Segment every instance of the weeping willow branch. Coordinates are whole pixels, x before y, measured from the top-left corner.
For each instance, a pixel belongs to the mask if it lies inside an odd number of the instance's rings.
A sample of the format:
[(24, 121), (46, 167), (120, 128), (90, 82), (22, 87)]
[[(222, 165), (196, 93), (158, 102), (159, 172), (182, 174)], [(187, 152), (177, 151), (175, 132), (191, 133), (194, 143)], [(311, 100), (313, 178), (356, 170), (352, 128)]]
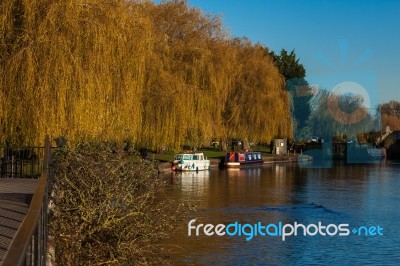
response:
[(47, 134), (53, 137), (65, 136), (73, 143), (89, 140), (114, 140), (118, 142), (128, 140), (135, 144), (155, 148), (161, 146), (177, 148), (184, 144), (197, 146), (213, 138), (228, 137), (238, 137), (267, 142), (276, 135), (291, 136), (287, 94), (282, 92), (284, 80), (269, 56), (267, 48), (253, 44), (245, 39), (229, 39), (222, 26), (219, 18), (205, 15), (198, 9), (189, 8), (186, 1), (163, 2), (157, 5), (147, 1), (63, 0), (5, 0), (0, 3), (1, 16), (0, 25), (0, 95), (2, 102), (0, 109), (0, 143), (25, 144), (39, 144)]

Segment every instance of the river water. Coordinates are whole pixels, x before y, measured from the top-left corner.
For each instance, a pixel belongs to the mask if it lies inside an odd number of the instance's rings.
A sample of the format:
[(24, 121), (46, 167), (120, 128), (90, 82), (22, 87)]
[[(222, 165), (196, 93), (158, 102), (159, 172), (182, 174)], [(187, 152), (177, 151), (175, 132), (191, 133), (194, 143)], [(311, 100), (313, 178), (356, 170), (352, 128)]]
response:
[[(225, 170), (213, 169), (206, 172), (178, 174), (170, 179), (169, 191), (179, 202), (184, 203), (194, 210), (171, 242), (178, 247), (172, 262), (177, 265), (400, 265), (400, 162), (387, 161), (382, 163), (365, 165), (359, 164), (347, 165), (343, 163), (334, 163), (332, 168), (318, 169), (301, 168), (296, 164), (273, 164), (239, 170)], [(223, 225), (235, 224), (247, 224), (276, 225), (269, 228), (269, 235), (264, 231), (265, 236), (259, 234), (247, 241), (248, 235), (238, 235), (233, 225), (230, 231), (234, 236), (222, 235), (205, 236), (202, 226), (199, 230), (199, 236), (195, 236), (197, 230), (191, 229), (191, 236), (188, 236), (188, 222), (195, 217), (192, 226), (202, 224)], [(304, 236), (302, 228), (298, 228), (298, 235), (285, 236), (285, 242), (279, 234), (279, 223), (293, 226), (295, 222), (307, 226), (311, 224), (326, 226), (333, 224), (330, 229), (331, 236), (318, 234)], [(341, 236), (334, 230), (341, 224), (347, 224), (348, 233)], [(317, 232), (310, 227), (310, 234)], [(250, 234), (251, 228), (243, 230)], [(290, 226), (284, 230), (289, 234)]]

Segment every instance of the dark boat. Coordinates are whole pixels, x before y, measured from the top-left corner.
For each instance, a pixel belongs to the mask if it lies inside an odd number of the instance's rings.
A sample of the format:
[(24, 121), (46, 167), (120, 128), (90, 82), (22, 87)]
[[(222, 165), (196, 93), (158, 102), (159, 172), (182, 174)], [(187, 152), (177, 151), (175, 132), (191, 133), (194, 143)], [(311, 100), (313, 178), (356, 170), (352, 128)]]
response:
[(263, 162), (264, 162), (262, 157), (261, 152), (227, 152), (225, 158), (225, 163), (224, 163), (227, 168), (239, 167), (247, 165), (259, 164), (263, 164)]
[(365, 163), (378, 162), (384, 158), (386, 158), (386, 149), (384, 148), (376, 148), (369, 145), (363, 144), (365, 145), (352, 143), (347, 145), (347, 153), (346, 155), (348, 164), (349, 163)]

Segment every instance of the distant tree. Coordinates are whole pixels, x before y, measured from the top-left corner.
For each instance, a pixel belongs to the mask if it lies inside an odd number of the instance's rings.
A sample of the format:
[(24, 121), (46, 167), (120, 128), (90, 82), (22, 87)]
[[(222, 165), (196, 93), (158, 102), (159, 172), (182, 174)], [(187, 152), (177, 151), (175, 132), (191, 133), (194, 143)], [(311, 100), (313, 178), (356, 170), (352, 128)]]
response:
[(356, 138), (359, 133), (368, 132), (375, 129), (377, 123), (376, 118), (370, 115), (364, 105), (362, 96), (356, 95), (338, 95), (323, 89), (322, 89), (311, 99), (311, 114), (307, 122), (307, 127), (308, 131), (329, 141), (334, 136), (340, 136), (345, 135), (349, 138)]
[(296, 55), (294, 50), (293, 50), (289, 53), (284, 49), (282, 49), (279, 55), (276, 55), (272, 50), (270, 53), (274, 60), (276, 65), (278, 68), (280, 72), (285, 78), (286, 81), (290, 79), (295, 79), (304, 78), (306, 74), (305, 68), (303, 66), (299, 61), (300, 60)]
[(269, 52), (274, 59), (276, 65), (281, 73), (284, 77), (286, 82), (286, 88), (289, 93), (290, 101), (290, 110), (292, 114), (292, 120), (293, 134), (296, 139), (301, 138), (308, 134), (306, 131), (306, 122), (310, 114), (310, 103), (313, 93), (312, 89), (305, 79), (306, 72), (304, 66), (299, 61), (294, 50), (289, 53), (283, 48), (278, 56), (273, 52)]
[(392, 100), (390, 102), (379, 105), (379, 108), (382, 114), (386, 114), (391, 116), (395, 116), (399, 118), (400, 118), (400, 102)]
[(389, 126), (391, 130), (400, 130), (400, 102), (398, 101), (391, 101), (387, 103), (384, 103), (378, 106), (378, 112), (379, 110), (381, 114), (382, 124), (382, 128), (384, 131), (386, 127)]

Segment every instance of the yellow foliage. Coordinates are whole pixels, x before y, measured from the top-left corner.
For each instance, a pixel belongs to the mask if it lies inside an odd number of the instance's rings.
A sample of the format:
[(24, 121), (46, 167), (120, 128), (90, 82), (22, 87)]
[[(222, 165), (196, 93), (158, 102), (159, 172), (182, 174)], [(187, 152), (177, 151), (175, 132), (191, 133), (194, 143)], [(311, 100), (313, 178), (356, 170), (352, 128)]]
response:
[(213, 138), (238, 137), (267, 142), (274, 136), (290, 136), (291, 132), (287, 97), (283, 80), (264, 47), (252, 44), (245, 40), (230, 40), (221, 25), (219, 18), (204, 15), (200, 10), (189, 8), (185, 0), (155, 4), (146, 1), (102, 0), (5, 0), (0, 3), (0, 85), (0, 144), (7, 142), (17, 145), (28, 144), (40, 144), (47, 133), (52, 137), (65, 136), (72, 142), (87, 140), (114, 140), (120, 142), (128, 139), (134, 143), (154, 148), (159, 146), (178, 147), (184, 144), (199, 145)]

